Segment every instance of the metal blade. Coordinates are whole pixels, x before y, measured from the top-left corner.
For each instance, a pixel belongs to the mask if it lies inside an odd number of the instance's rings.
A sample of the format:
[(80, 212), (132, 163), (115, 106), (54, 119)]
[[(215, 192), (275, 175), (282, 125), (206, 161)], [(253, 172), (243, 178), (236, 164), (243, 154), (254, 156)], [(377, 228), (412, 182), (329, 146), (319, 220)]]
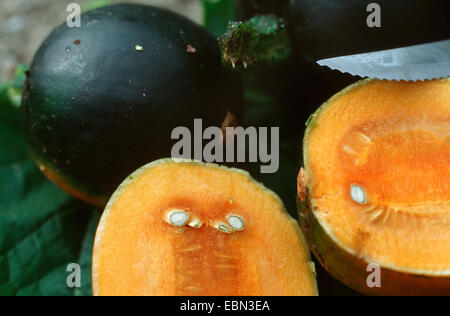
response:
[(450, 40), (443, 41), (401, 48), (382, 51), (360, 54), (325, 59), (318, 61), (319, 65), (328, 67), (346, 73), (356, 76), (392, 80), (420, 81), (422, 80), (444, 78), (450, 76)]

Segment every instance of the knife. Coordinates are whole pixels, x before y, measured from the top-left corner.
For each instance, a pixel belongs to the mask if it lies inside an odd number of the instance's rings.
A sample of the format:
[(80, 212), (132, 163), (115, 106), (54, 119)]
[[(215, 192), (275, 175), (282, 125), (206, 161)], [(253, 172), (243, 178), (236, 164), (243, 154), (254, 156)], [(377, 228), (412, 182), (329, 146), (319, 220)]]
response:
[(322, 66), (326, 66), (332, 69), (336, 70), (356, 76), (382, 79), (393, 80), (418, 81), (450, 77), (450, 40), (449, 40), (382, 51), (331, 58), (320, 60), (317, 63)]
[[(308, 59), (315, 61), (320, 65), (363, 77), (367, 77), (392, 80), (422, 80), (446, 77), (450, 76), (450, 49), (449, 45), (450, 35), (450, 0), (411, 0), (407, 1), (401, 0), (338, 0), (321, 1), (313, 0), (291, 0), (288, 9), (288, 18), (290, 25), (294, 25), (290, 30), (291, 36), (298, 45), (297, 49)], [(370, 27), (366, 20), (370, 14), (367, 9), (372, 2), (379, 5), (381, 27)]]

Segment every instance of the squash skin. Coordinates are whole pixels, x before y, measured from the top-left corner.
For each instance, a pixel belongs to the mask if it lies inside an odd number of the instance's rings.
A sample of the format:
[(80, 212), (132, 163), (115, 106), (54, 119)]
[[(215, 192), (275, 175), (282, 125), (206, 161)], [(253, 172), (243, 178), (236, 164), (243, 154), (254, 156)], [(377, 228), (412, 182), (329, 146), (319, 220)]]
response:
[[(297, 184), (298, 197), (297, 201), (298, 218), (305, 235), (315, 256), (327, 272), (340, 281), (355, 290), (365, 295), (382, 296), (429, 296), (450, 295), (450, 277), (426, 275), (418, 273), (410, 273), (381, 266), (381, 288), (369, 288), (366, 283), (371, 271), (367, 272), (367, 267), (371, 263), (364, 258), (353, 254), (330, 235), (326, 230), (320, 220), (315, 214), (316, 210), (311, 207), (309, 195), (309, 189), (305, 180), (305, 172), (302, 167), (298, 176)], [(308, 160), (308, 139), (310, 131), (314, 128), (316, 118), (325, 110), (332, 100), (358, 87), (376, 80), (370, 79), (364, 79), (344, 89), (323, 105), (311, 116), (308, 122), (303, 147), (303, 159), (307, 169)], [(447, 77), (441, 81), (450, 81)]]
[[(97, 271), (99, 267), (100, 247), (102, 246), (102, 242), (103, 232), (107, 224), (109, 215), (112, 210), (114, 205), (120, 197), (120, 195), (142, 175), (146, 172), (161, 165), (176, 164), (182, 164), (193, 165), (215, 170), (225, 170), (231, 173), (235, 173), (243, 176), (245, 180), (255, 185), (258, 189), (262, 189), (265, 193), (276, 200), (280, 205), (284, 204), (274, 192), (267, 188), (261, 183), (254, 180), (248, 172), (244, 170), (217, 165), (218, 164), (205, 163), (193, 160), (165, 158), (150, 163), (140, 168), (124, 180), (111, 197), (103, 213), (98, 226), (95, 238), (95, 242), (93, 250), (92, 269), (92, 283), (94, 296), (101, 296), (102, 294), (99, 283), (99, 277)], [(299, 226), (297, 221), (290, 216), (283, 206), (283, 213), (288, 217), (296, 232), (301, 243), (306, 251), (307, 259), (310, 260), (309, 246)], [(308, 270), (311, 275), (313, 293), (310, 295), (315, 296), (319, 295), (313, 263), (309, 261), (309, 266)]]
[[(239, 78), (224, 72), (220, 60), (220, 53), (215, 38), (199, 26), (176, 14), (149, 6), (135, 5), (113, 5), (82, 14), (81, 18), (82, 28), (68, 28), (65, 23), (54, 31), (38, 50), (30, 69), (30, 75), (24, 88), (22, 112), (23, 125), (32, 156), (44, 173), (61, 187), (73, 195), (98, 206), (104, 206), (111, 194), (124, 177), (147, 161), (169, 156), (172, 147), (171, 132), (175, 127), (182, 126), (191, 127), (195, 118), (202, 118), (204, 126), (220, 126), (229, 111), (239, 118), (242, 111), (242, 88)], [(195, 52), (188, 52), (188, 44), (195, 48)]]

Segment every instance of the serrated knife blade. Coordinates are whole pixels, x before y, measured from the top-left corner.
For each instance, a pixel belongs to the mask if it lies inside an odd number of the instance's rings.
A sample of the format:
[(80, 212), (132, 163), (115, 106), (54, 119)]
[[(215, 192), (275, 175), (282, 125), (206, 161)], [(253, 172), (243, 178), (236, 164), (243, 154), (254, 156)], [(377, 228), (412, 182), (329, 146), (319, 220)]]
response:
[(320, 66), (326, 66), (332, 69), (336, 70), (356, 76), (383, 79), (391, 80), (420, 81), (431, 79), (445, 78), (450, 76), (450, 40), (436, 42), (394, 49), (332, 58), (324, 59), (317, 62)]

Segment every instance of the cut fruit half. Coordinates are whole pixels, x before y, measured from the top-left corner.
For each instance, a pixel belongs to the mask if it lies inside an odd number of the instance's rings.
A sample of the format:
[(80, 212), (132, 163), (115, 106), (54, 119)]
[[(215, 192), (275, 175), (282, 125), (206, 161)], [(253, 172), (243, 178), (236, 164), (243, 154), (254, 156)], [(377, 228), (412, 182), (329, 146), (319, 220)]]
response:
[[(298, 179), (298, 190), (300, 202), (299, 216), (311, 245), (312, 250), (323, 265), (333, 276), (362, 293), (378, 295), (431, 295), (450, 294), (450, 81), (446, 79), (422, 82), (395, 82), (372, 80), (364, 80), (344, 90), (324, 104), (310, 119), (304, 142), (304, 158), (305, 168), (301, 170)], [(377, 264), (381, 269), (380, 278), (373, 274), (375, 265), (369, 264)]]
[(317, 295), (317, 288), (308, 249), (297, 222), (288, 215), (281, 201), (275, 194), (256, 182), (244, 171), (190, 161), (166, 159), (157, 161), (141, 168), (124, 182), (110, 200), (99, 225), (95, 241), (93, 260), (93, 295), (219, 296), (300, 295)]

